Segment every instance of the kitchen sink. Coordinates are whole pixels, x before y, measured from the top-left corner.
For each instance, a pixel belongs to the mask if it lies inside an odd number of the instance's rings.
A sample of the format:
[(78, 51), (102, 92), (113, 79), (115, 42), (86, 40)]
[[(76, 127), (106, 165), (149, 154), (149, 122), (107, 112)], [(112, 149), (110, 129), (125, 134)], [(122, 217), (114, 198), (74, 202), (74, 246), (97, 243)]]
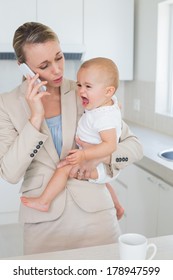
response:
[(169, 161), (173, 161), (173, 149), (169, 149), (171, 150), (165, 150), (161, 152), (158, 154), (161, 158)]

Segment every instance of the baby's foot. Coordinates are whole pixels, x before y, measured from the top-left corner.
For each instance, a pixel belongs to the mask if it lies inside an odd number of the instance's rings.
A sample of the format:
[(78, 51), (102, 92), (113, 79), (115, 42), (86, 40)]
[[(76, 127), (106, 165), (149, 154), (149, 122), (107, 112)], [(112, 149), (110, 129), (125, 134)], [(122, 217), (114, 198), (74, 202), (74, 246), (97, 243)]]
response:
[(40, 211), (47, 212), (49, 208), (50, 205), (47, 203), (42, 203), (41, 199), (36, 197), (21, 197), (21, 199), (22, 203), (26, 206)]
[(117, 214), (117, 219), (120, 220), (124, 214), (124, 208), (120, 206), (121, 207), (116, 208), (117, 213), (116, 216)]

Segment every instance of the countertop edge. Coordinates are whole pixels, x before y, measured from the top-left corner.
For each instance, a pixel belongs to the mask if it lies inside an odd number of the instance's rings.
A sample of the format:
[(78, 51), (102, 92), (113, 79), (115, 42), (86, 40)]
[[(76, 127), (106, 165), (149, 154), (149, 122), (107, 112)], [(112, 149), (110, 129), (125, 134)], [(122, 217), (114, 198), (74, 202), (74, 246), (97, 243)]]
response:
[(144, 154), (143, 158), (139, 161), (134, 164), (145, 170), (156, 176), (165, 182), (173, 186), (173, 161), (168, 161), (159, 157), (158, 153), (161, 151), (168, 149), (173, 146), (173, 137), (160, 133), (151, 129), (149, 129), (140, 125), (125, 120), (126, 122), (129, 126), (131, 131), (137, 136), (143, 147)]

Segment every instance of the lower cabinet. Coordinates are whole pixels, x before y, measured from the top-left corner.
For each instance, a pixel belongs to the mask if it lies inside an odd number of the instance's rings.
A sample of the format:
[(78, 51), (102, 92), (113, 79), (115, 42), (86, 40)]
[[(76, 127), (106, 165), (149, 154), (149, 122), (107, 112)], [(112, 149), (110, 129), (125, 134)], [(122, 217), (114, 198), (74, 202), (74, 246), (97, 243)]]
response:
[(113, 185), (116, 192), (120, 201), (125, 209), (124, 217), (120, 221), (120, 225), (122, 233), (129, 232), (137, 232), (145, 235), (149, 237), (164, 235), (173, 234), (173, 186), (169, 185), (160, 179), (148, 172), (135, 165), (131, 165), (122, 170), (119, 176)]

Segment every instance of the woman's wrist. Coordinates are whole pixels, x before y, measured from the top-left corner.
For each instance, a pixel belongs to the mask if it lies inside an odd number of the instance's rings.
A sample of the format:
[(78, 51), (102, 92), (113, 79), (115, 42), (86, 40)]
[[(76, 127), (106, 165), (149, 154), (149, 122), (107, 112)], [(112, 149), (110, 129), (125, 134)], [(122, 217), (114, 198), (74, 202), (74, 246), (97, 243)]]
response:
[(29, 120), (32, 125), (38, 130), (40, 130), (42, 123), (44, 119), (44, 117), (42, 116), (31, 116), (31, 118)]

